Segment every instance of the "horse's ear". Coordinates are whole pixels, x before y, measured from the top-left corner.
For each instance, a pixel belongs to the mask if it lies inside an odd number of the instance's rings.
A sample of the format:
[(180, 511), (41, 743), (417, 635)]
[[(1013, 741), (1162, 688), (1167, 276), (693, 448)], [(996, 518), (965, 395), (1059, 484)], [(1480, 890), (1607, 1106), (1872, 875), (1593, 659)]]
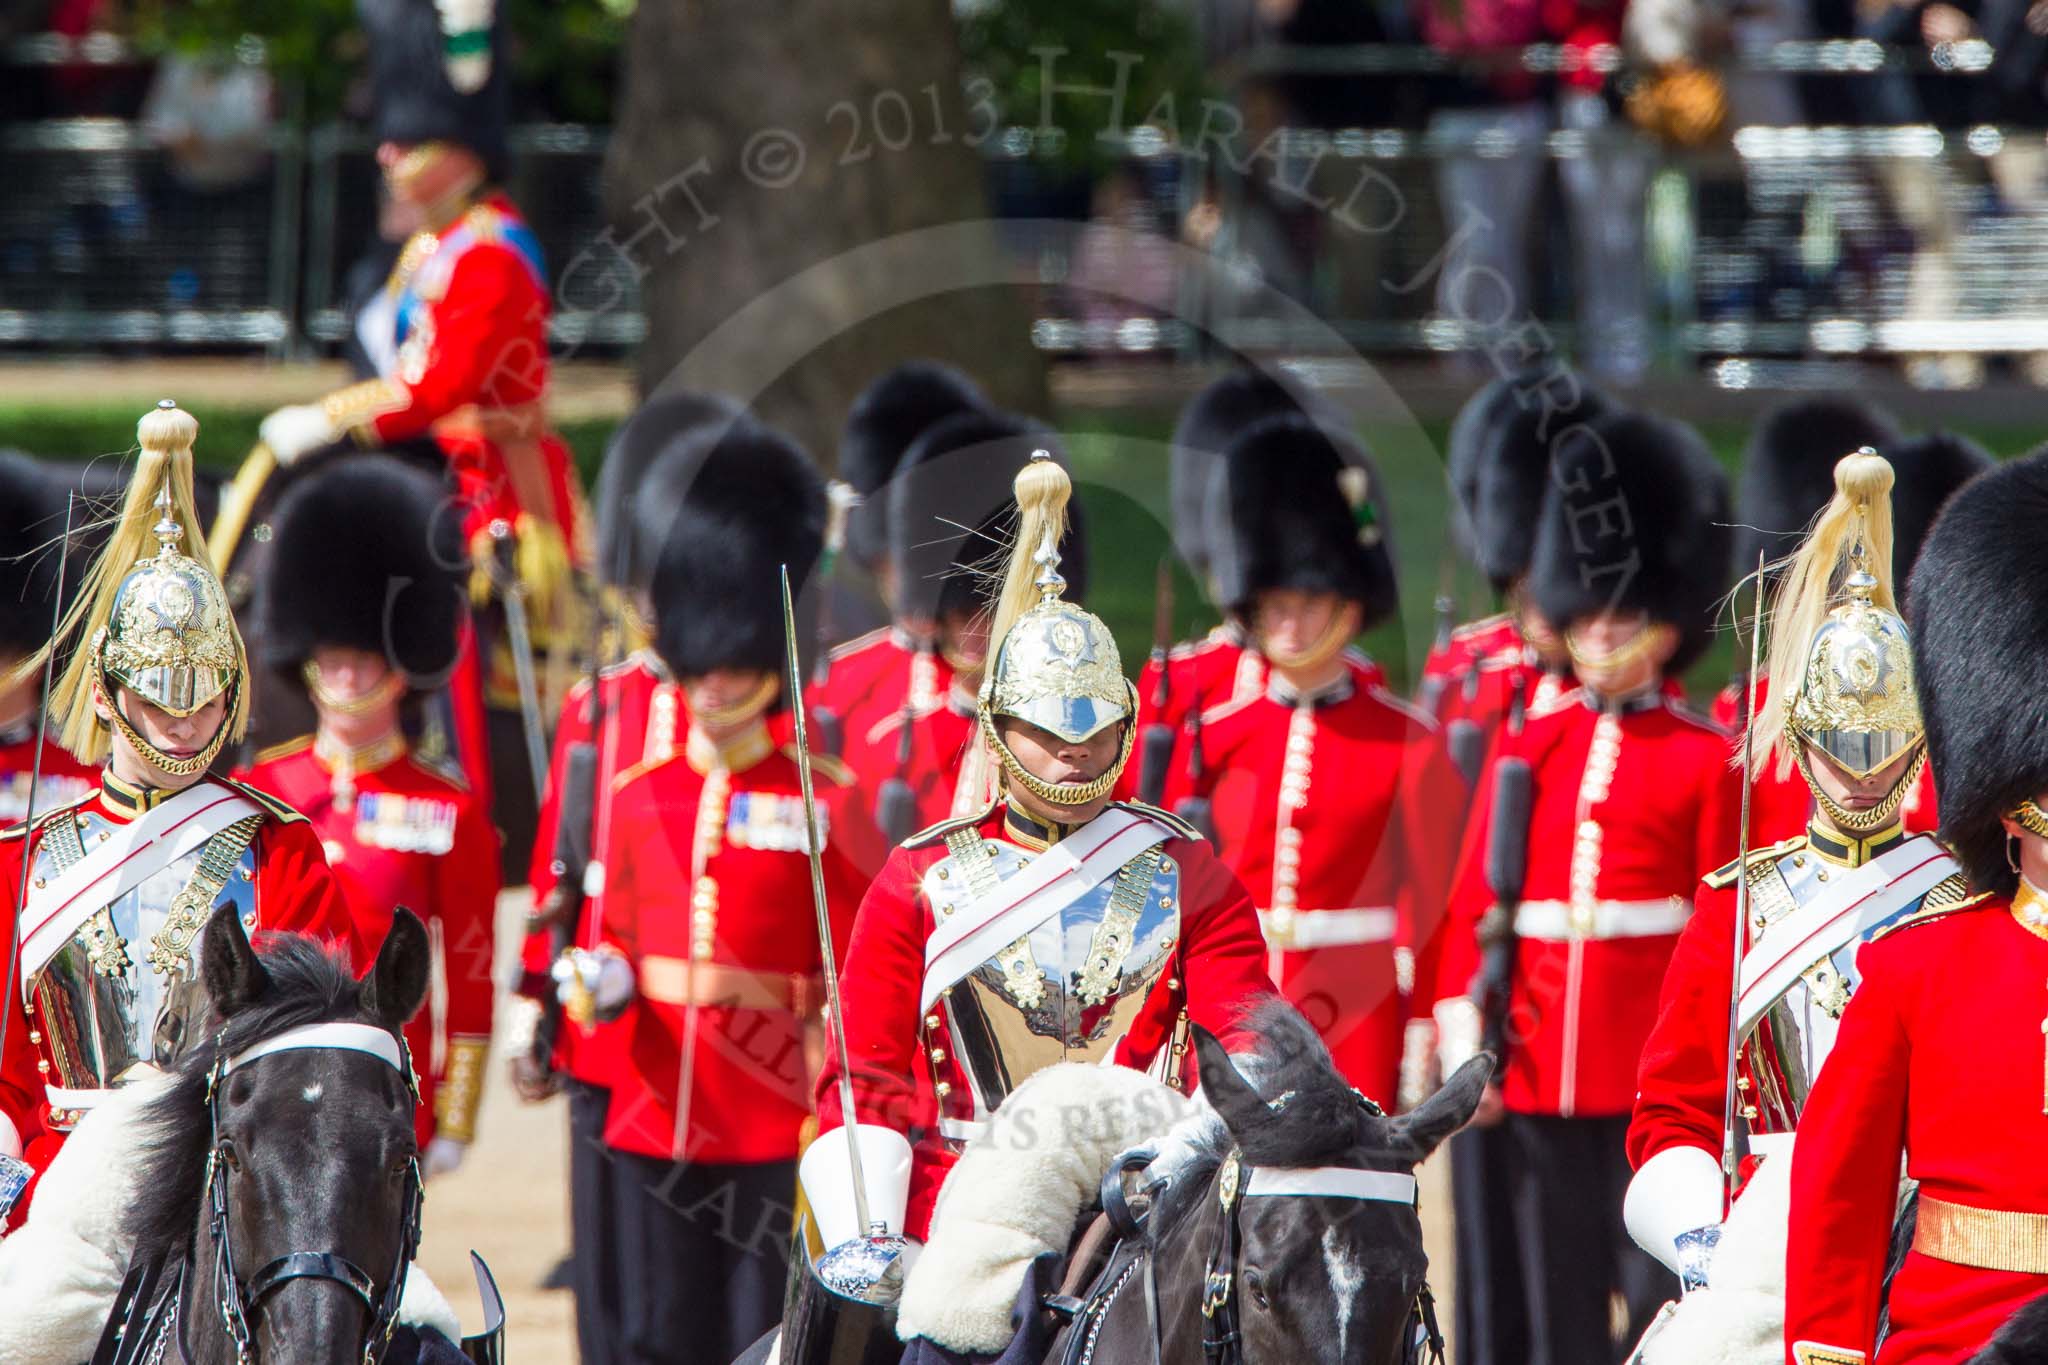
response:
[(1252, 1085), (1238, 1072), (1220, 1041), (1208, 1030), (1197, 1024), (1192, 1026), (1202, 1092), (1233, 1135), (1241, 1135), (1271, 1113)]
[(1493, 1074), (1495, 1059), (1491, 1053), (1481, 1053), (1465, 1062), (1430, 1098), (1410, 1113), (1394, 1121), (1395, 1130), (1418, 1164), (1446, 1139), (1465, 1125), (1478, 1107), (1486, 1085)]
[(427, 932), (418, 917), (401, 905), (395, 909), (392, 924), (373, 967), (361, 986), (361, 1008), (379, 1022), (397, 1031), (412, 1018), (426, 998), (429, 986), (430, 950)]
[(210, 916), (203, 934), (201, 947), (202, 979), (215, 1012), (224, 1019), (258, 1001), (269, 987), (269, 977), (248, 938), (235, 905), (224, 898)]

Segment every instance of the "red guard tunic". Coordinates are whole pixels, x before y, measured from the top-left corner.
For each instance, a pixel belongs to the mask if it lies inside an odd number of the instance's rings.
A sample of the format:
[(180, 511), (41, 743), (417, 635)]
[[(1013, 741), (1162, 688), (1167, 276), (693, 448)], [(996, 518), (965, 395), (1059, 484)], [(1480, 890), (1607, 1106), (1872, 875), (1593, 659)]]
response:
[[(536, 906), (553, 890), (562, 872), (554, 859), (568, 754), (573, 745), (591, 739), (601, 713), (603, 729), (595, 737), (598, 765), (594, 819), (608, 821), (614, 804), (606, 796), (623, 772), (664, 761), (675, 754), (678, 738), (687, 728), (687, 709), (681, 689), (653, 654), (642, 650), (601, 672), (596, 702), (588, 678), (579, 681), (566, 696), (557, 723), (550, 774), (540, 811), (529, 871)], [(588, 1029), (566, 1021), (556, 1034), (554, 1068), (585, 1084), (606, 1086), (624, 1048), (624, 1029), (616, 1022), (596, 1022)], [(554, 954), (553, 932), (544, 927), (530, 930), (522, 943), (519, 994), (538, 1002), (549, 998), (556, 988), (549, 974)], [(584, 900), (581, 917), (568, 945), (589, 950), (597, 946), (604, 913), (604, 892)], [(597, 830), (593, 849), (606, 847), (605, 830)]]
[[(628, 1046), (614, 1078), (604, 1140), (614, 1149), (659, 1159), (728, 1164), (794, 1160), (810, 1105), (812, 1070), (806, 1038), (823, 1004), (820, 958), (798, 766), (791, 748), (777, 749), (766, 725), (719, 753), (695, 736), (674, 757), (622, 773), (614, 792), (603, 943), (633, 964), (637, 993), (622, 1021)], [(864, 882), (858, 867), (878, 854), (871, 824), (845, 765), (817, 756), (812, 771), (824, 846), (826, 892), (836, 943), (843, 953)]]
[(942, 708), (953, 670), (936, 650), (921, 648), (898, 628), (883, 627), (841, 645), (831, 652), (827, 677), (808, 692), (808, 705), (835, 716), (844, 740), (842, 757), (867, 784), (882, 781), (895, 770), (894, 728), (905, 709), (918, 716)]
[(1444, 680), (1446, 696), (1453, 681), (1475, 671), (1482, 664), (1503, 657), (1518, 657), (1523, 649), (1523, 642), (1511, 614), (1503, 612), (1454, 627), (1443, 644), (1433, 646), (1426, 658), (1421, 676), (1425, 686), (1438, 679)]
[[(915, 1148), (906, 1222), (909, 1236), (923, 1238), (939, 1188), (959, 1146), (944, 1135), (949, 1122), (972, 1118), (969, 1080), (959, 1054), (973, 1043), (956, 1037), (940, 1012), (918, 1017), (926, 944), (939, 914), (926, 892), (926, 875), (951, 856), (951, 836), (973, 837), (970, 842), (1040, 854), (1051, 834), (1002, 802), (978, 814), (926, 830), (894, 851), (860, 906), (843, 976), (848, 1046), (860, 1120), (906, 1131), (916, 1108), (913, 1058), (923, 1048), (939, 1078), (935, 1087), (947, 1116)], [(1173, 834), (1155, 847), (1178, 884), (1178, 927), (1168, 964), (1147, 984), (1125, 1031), (1095, 1044), (1118, 1063), (1142, 1068), (1162, 1059), (1183, 1016), (1228, 1038), (1242, 1013), (1271, 992), (1264, 944), (1251, 897), (1197, 835), (1164, 813), (1133, 806), (1144, 818), (1165, 821)], [(831, 1054), (817, 1088), (821, 1130), (842, 1122)], [(1011, 1067), (1010, 1078), (1019, 1082), (1030, 1072)]]
[[(1583, 689), (1572, 689), (1547, 708), (1532, 713), (1521, 735), (1504, 738), (1499, 752), (1528, 759), (1534, 779), (1527, 866), (1507, 1024), (1512, 1041), (1502, 1088), (1507, 1107), (1520, 1113), (1591, 1117), (1627, 1115), (1633, 1106), (1638, 1058), (1655, 1020), (1656, 994), (1649, 984), (1661, 980), (1701, 878), (1725, 862), (1734, 845), (1740, 778), (1728, 768), (1727, 734), (1662, 693), (1620, 707), (1596, 711)], [(1480, 969), (1479, 920), (1494, 904), (1484, 873), (1493, 801), (1490, 774), (1478, 795), (1453, 888), (1438, 988), (1439, 999), (1463, 998)]]
[[(1753, 784), (1749, 843), (1752, 848), (1764, 847), (1798, 835), (1807, 825), (1813, 806), (1811, 793), (1796, 768), (1781, 779), (1776, 774), (1775, 761), (1759, 756), (1760, 766)], [(1939, 827), (1931, 765), (1923, 764), (1914, 787), (1900, 809), (1908, 833), (1934, 833)], [(1738, 758), (1741, 744), (1741, 724), (1746, 702), (1743, 680), (1730, 681), (1715, 697), (1712, 710), (1714, 721), (1733, 732)], [(1763, 707), (1768, 695), (1768, 680), (1757, 680), (1756, 704)]]
[[(1803, 1116), (1793, 1160), (1786, 1307), (1786, 1359), (1796, 1365), (1858, 1365), (1864, 1361), (1949, 1365), (1970, 1359), (2017, 1308), (2048, 1289), (2043, 1227), (2048, 1224), (2048, 1116), (2043, 1087), (2043, 1018), (2048, 1015), (2048, 920), (2039, 897), (2023, 884), (2019, 904), (1989, 896), (1948, 912), (1923, 915), (1865, 946), (1858, 958), (1863, 977)], [(1919, 1230), (1888, 1292), (1890, 1333), (1881, 1349), (1874, 1342), (1903, 1156), (1905, 1173), (1920, 1182)]]
[[(979, 740), (976, 698), (949, 687), (943, 705), (920, 714), (903, 711), (878, 723), (871, 732), (870, 767), (858, 771), (871, 790), (900, 773), (910, 786), (915, 803), (916, 827), (921, 828), (980, 809), (985, 803), (984, 794), (972, 790), (986, 766), (969, 760)], [(903, 738), (906, 727), (910, 731), (906, 755)]]
[[(304, 818), (264, 792), (212, 778), (200, 780), (230, 787), (258, 802), (267, 816), (242, 858), (249, 875), (252, 929), (307, 933), (347, 949), (358, 973), (367, 969), (382, 941), (365, 942), (354, 932), (346, 904), (323, 856), (319, 841)], [(25, 1009), (19, 976), (6, 992), (5, 1007), (9, 1012), (5, 1056), (0, 1058), (0, 1107), (27, 1138), (25, 1160), (38, 1173), (49, 1165), (77, 1117), (75, 1111), (52, 1109), (45, 1087), (58, 1073), (51, 1041), (44, 1037), (40, 1009)], [(41, 849), (50, 818), (85, 820), (84, 830), (127, 825), (170, 794), (131, 788), (103, 770), (102, 781), (93, 795), (40, 819), (27, 840), (18, 824), (0, 835), (0, 892), (17, 904), (22, 867)], [(27, 1196), (12, 1211), (16, 1222), (27, 1214)], [(0, 938), (0, 960), (13, 951), (10, 943)], [(4, 922), (9, 938), (15, 931), (11, 915)]]
[[(35, 807), (41, 813), (78, 802), (93, 794), (100, 781), (100, 768), (80, 762), (51, 735), (42, 745), (41, 778), (35, 782)], [(36, 764), (37, 732), (31, 723), (0, 732), (0, 825), (17, 823), (27, 816), (31, 772)]]
[(434, 949), (436, 990), (405, 1031), (421, 1089), (415, 1129), (422, 1149), (436, 1134), (457, 1141), (472, 1141), (492, 1026), (496, 895), (499, 888), (498, 840), (484, 809), (460, 780), (420, 761), (397, 735), (349, 758), (345, 777), (337, 777), (338, 761), (309, 738), (260, 755), (247, 780), (305, 813), (335, 875), (359, 939), (381, 944), (400, 905), (422, 918)]
[(1427, 716), (1379, 689), (1348, 675), (1317, 696), (1297, 697), (1275, 678), (1258, 696), (1208, 710), (1202, 722), (1207, 764), (1199, 787), (1181, 775), (1168, 800), (1190, 795), (1209, 798), (1218, 829), (1229, 831), (1219, 853), (1261, 908), (1272, 976), (1282, 993), (1316, 1025), (1351, 1084), (1393, 1109), (1407, 1019), (1430, 1017), (1430, 992), (1413, 992), (1413, 980), (1435, 981), (1434, 954), (1454, 849), (1443, 813), (1464, 803), (1464, 791)]

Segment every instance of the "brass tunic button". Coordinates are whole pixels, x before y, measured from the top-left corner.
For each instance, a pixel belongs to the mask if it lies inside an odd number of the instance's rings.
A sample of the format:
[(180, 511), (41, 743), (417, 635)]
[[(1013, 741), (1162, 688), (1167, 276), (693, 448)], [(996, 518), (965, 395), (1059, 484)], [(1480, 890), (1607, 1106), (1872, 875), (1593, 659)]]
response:
[(941, 1017), (937, 1013), (927, 1014), (924, 1020), (924, 1024), (927, 1029), (938, 1029), (942, 1023)]

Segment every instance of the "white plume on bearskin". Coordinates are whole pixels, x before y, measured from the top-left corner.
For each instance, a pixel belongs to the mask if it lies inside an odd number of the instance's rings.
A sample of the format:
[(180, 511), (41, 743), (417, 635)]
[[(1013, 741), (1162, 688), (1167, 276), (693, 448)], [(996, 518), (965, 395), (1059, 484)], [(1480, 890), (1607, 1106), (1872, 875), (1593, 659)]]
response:
[(990, 1129), (970, 1142), (940, 1190), (924, 1252), (909, 1272), (898, 1310), (898, 1336), (907, 1342), (919, 1336), (956, 1351), (995, 1352), (1012, 1340), (1011, 1311), (1032, 1261), (1042, 1253), (1064, 1253), (1078, 1213), (1096, 1197), (1101, 1180), (1120, 1153), (1165, 1131), (1189, 1104), (1178, 1092), (1141, 1072), (1123, 1067), (1068, 1063), (1048, 1067), (1018, 1086), (995, 1114)]

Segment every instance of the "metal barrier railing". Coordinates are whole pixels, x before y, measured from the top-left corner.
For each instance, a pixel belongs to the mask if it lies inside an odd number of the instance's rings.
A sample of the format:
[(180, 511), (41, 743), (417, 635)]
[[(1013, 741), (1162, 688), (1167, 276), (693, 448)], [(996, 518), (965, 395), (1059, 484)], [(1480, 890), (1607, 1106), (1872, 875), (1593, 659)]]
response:
[[(1286, 129), (1239, 150), (1176, 145), (1153, 129), (1134, 129), (1125, 143), (1148, 223), (1163, 237), (1183, 237), (1196, 210), (1213, 206), (1218, 228), (1205, 242), (1256, 284), (1237, 294), (1213, 280), (1187, 282), (1152, 306), (1097, 306), (1067, 238), (1036, 231), (1027, 206), (1003, 236), (1040, 282), (1031, 341), (1050, 353), (1188, 352), (1215, 343), (1251, 350), (1292, 349), (1305, 340), (1283, 311), (1259, 307), (1272, 288), (1302, 303), (1362, 351), (1441, 352), (1485, 343), (1490, 326), (1449, 314), (1424, 279), (1458, 228), (1442, 182), (1457, 162), (1542, 161), (1536, 231), (1559, 240), (1563, 205), (1555, 185), (1575, 163), (1638, 160), (1646, 316), (1658, 360), (1688, 366), (1719, 357), (1842, 356), (1930, 351), (2048, 353), (2048, 147), (2039, 131), (1989, 127), (1744, 127), (1714, 151), (1658, 149), (1620, 124), (1590, 130), (1547, 126), (1531, 138), (1437, 128)], [(241, 189), (209, 196), (180, 188), (159, 150), (132, 124), (107, 118), (0, 124), (0, 344), (295, 347), (332, 345), (346, 335), (346, 271), (376, 232), (377, 175), (366, 133), (340, 124), (268, 135), (262, 172)], [(633, 345), (645, 332), (629, 262), (587, 252), (606, 226), (599, 190), (606, 131), (567, 125), (515, 129), (515, 195), (531, 219), (558, 281), (552, 337), (560, 346), (603, 352)], [(1904, 52), (1865, 40), (1781, 43), (1741, 54), (1745, 70), (1851, 76), (1932, 69), (1967, 78), (1990, 63), (1985, 43)], [(1236, 82), (1277, 74), (1434, 75), (1472, 64), (1428, 48), (1255, 48), (1229, 71)], [(1577, 300), (1561, 240), (1535, 241), (1527, 316), (1568, 344)], [(1021, 127), (989, 140), (986, 150), (999, 202), (1027, 205), (1045, 138)], [(49, 41), (46, 35), (0, 48), (0, 65), (133, 61), (116, 40)], [(1538, 46), (1505, 55), (1532, 73), (1617, 66), (1617, 49)]]

